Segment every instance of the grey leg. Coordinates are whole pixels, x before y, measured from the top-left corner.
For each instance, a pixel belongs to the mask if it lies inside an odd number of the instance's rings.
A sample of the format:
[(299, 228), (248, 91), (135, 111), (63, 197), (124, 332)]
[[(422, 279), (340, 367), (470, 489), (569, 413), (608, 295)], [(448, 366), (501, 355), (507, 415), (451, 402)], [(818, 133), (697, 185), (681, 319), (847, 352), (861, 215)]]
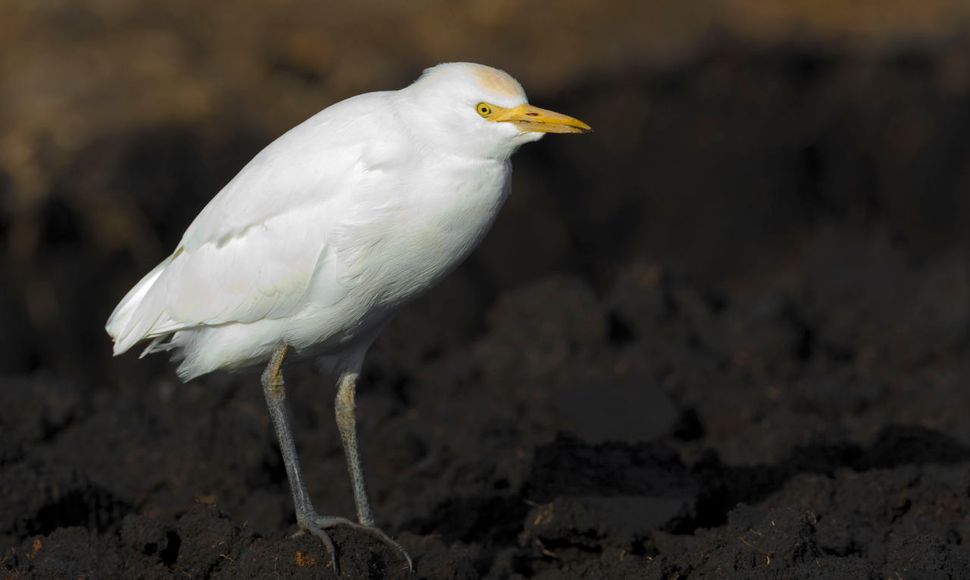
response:
[(308, 531), (320, 539), (324, 545), (336, 571), (337, 567), (335, 551), (332, 541), (327, 533), (318, 527), (306, 527), (307, 515), (315, 515), (302, 474), (289, 422), (289, 416), (286, 404), (286, 395), (282, 373), (282, 365), (289, 347), (283, 343), (274, 352), (261, 378), (264, 394), (276, 433), (292, 494), (298, 522), (301, 528)]
[(374, 521), (367, 495), (358, 448), (356, 432), (355, 405), (355, 396), (357, 372), (345, 372), (340, 377), (338, 384), (338, 390), (335, 400), (335, 408), (336, 420), (341, 436), (353, 489), (358, 518), (361, 525), (373, 527)]
[[(372, 527), (373, 521), (366, 498), (359, 459), (356, 449), (356, 437), (353, 438), (353, 455), (348, 449), (343, 427), (340, 428), (348, 458), (349, 465), (355, 465), (357, 469), (350, 467), (361, 525), (341, 517), (317, 515), (313, 507), (302, 474), (289, 422), (285, 390), (282, 375), (282, 365), (288, 350), (287, 345), (281, 344), (274, 352), (261, 378), (265, 398), (275, 429), (293, 497), (297, 520), (299, 527), (320, 539), (328, 553), (335, 571), (339, 574), (333, 542), (325, 530), (340, 525), (346, 525), (374, 536), (398, 550), (407, 561), (410, 570), (414, 570), (411, 558), (401, 546), (379, 529)], [(351, 431), (353, 434), (353, 387), (350, 389), (350, 402)], [(338, 424), (340, 424), (340, 397), (338, 392)], [(363, 496), (363, 504), (359, 503)]]

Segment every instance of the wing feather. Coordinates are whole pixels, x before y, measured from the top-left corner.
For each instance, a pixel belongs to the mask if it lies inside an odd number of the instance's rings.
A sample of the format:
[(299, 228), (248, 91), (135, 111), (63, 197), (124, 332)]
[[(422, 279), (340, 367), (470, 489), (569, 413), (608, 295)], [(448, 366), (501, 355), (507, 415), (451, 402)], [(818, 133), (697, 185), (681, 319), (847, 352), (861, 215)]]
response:
[(142, 339), (161, 337), (183, 329), (291, 316), (305, 306), (307, 293), (342, 220), (355, 218), (361, 204), (366, 204), (380, 184), (384, 168), (395, 163), (407, 150), (400, 135), (390, 134), (385, 93), (372, 93), (348, 99), (320, 112), (269, 145), (214, 197), (187, 229), (177, 250), (153, 271), (117, 310), (123, 312), (108, 329), (116, 341), (115, 352), (123, 352)]

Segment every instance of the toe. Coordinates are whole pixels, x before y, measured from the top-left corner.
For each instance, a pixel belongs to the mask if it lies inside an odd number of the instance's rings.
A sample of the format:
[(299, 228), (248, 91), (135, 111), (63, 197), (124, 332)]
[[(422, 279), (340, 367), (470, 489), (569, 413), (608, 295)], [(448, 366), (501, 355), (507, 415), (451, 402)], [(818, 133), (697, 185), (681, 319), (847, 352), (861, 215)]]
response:
[(298, 534), (304, 531), (318, 538), (324, 546), (334, 571), (339, 576), (339, 570), (336, 555), (336, 551), (333, 543), (329, 535), (322, 527), (316, 525), (312, 524), (300, 524), (301, 530)]
[(389, 536), (382, 529), (362, 525), (345, 518), (336, 516), (323, 516), (316, 514), (311, 514), (300, 523), (301, 528), (319, 538), (324, 544), (331, 558), (335, 571), (337, 571), (337, 565), (334, 547), (329, 535), (323, 530), (332, 529), (337, 526), (345, 526), (374, 537), (394, 549), (406, 560), (409, 571), (413, 572), (414, 568), (411, 557), (403, 547)]

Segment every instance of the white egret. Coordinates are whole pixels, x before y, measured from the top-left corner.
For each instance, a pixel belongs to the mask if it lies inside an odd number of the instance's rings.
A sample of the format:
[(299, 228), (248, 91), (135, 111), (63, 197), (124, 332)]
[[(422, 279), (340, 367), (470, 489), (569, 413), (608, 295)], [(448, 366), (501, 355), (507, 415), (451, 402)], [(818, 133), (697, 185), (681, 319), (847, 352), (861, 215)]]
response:
[[(144, 339), (150, 341), (142, 355), (174, 349), (180, 378), (185, 381), (219, 369), (232, 369), (267, 363), (261, 380), (289, 479), (299, 527), (320, 538), (336, 568), (335, 550), (326, 530), (344, 524), (376, 535), (408, 556), (399, 545), (374, 526), (358, 453), (355, 422), (355, 387), (366, 351), (393, 313), (456, 267), (482, 239), (509, 193), (511, 155), (522, 145), (550, 133), (584, 133), (591, 128), (577, 119), (529, 105), (521, 85), (504, 71), (472, 63), (447, 63), (429, 69), (414, 83), (400, 90), (363, 94), (332, 105), (281, 136), (255, 156), (207, 205), (188, 228), (176, 249), (128, 292), (105, 324), (117, 356)], [(319, 358), (337, 374), (336, 419), (350, 472), (359, 524), (341, 517), (317, 515), (302, 477), (288, 418), (281, 365), (288, 354)]]

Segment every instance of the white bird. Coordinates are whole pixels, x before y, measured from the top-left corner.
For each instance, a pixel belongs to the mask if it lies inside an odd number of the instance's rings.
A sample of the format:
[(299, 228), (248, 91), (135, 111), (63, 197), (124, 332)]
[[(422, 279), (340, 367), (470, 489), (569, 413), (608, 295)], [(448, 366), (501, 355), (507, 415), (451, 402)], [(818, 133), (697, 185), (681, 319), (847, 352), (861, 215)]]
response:
[[(446, 63), (427, 69), (416, 82), (400, 90), (362, 94), (330, 106), (287, 132), (256, 155), (206, 206), (187, 229), (178, 247), (129, 291), (105, 324), (118, 356), (140, 341), (151, 340), (142, 355), (174, 349), (183, 382), (219, 369), (234, 369), (268, 362), (261, 381), (281, 449), (294, 500), (298, 526), (321, 539), (336, 569), (336, 557), (326, 530), (344, 524), (373, 533), (408, 556), (399, 545), (374, 526), (358, 455), (354, 412), (356, 383), (366, 351), (394, 312), (453, 270), (480, 242), (509, 193), (512, 154), (522, 145), (550, 133), (584, 133), (592, 129), (578, 119), (529, 105), (521, 85), (504, 71), (472, 63)], [(289, 424), (281, 368), (287, 353), (319, 358), (337, 374), (336, 417), (352, 481), (359, 525), (341, 517), (317, 515), (303, 480)]]

